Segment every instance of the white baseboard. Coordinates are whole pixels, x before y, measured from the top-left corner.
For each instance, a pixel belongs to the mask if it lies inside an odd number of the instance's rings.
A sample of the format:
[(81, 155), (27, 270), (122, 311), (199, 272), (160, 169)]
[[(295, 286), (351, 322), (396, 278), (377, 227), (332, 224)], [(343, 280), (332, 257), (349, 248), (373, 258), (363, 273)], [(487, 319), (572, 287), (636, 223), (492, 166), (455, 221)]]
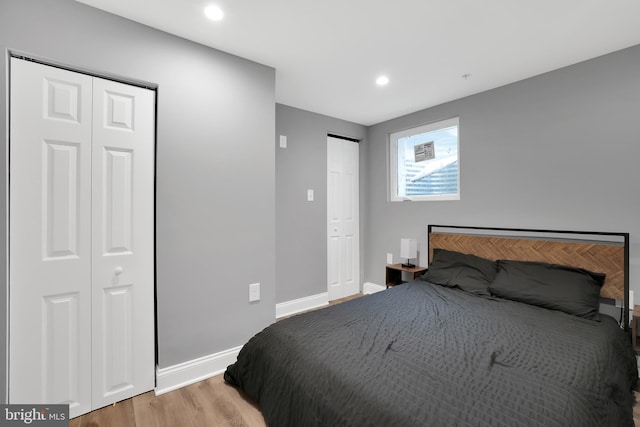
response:
[(229, 365), (236, 362), (237, 356), (242, 347), (240, 346), (196, 359), (165, 368), (156, 368), (156, 383), (155, 394), (160, 395), (194, 383), (223, 373)]
[(383, 285), (379, 285), (371, 282), (365, 282), (363, 286), (363, 294), (372, 294), (377, 292), (384, 291), (387, 287)]
[(317, 308), (328, 305), (328, 292), (323, 293), (281, 303), (276, 304), (276, 319), (295, 314), (311, 309)]
[[(156, 369), (156, 383), (155, 394), (160, 395), (211, 377), (221, 374), (226, 370), (227, 366), (235, 362), (238, 354), (242, 346), (241, 346), (168, 367)], [(319, 294), (281, 303), (276, 305), (276, 318), (287, 316), (311, 309), (322, 307), (328, 305), (328, 292)]]

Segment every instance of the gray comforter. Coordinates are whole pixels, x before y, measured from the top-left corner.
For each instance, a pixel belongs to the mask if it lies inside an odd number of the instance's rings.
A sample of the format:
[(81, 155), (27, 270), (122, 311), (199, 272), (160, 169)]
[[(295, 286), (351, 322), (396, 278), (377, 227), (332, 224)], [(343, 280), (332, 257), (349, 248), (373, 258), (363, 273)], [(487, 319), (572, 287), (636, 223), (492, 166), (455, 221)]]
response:
[(479, 297), (462, 291), (421, 282), (414, 282), (317, 311), (282, 320), (260, 332), (243, 347), (236, 363), (228, 367), (224, 380), (239, 387), (258, 403), (270, 427), (347, 426), (580, 426), (632, 426), (633, 389), (637, 378), (635, 358), (628, 339), (612, 318), (605, 316), (598, 322), (524, 304), (495, 298)]

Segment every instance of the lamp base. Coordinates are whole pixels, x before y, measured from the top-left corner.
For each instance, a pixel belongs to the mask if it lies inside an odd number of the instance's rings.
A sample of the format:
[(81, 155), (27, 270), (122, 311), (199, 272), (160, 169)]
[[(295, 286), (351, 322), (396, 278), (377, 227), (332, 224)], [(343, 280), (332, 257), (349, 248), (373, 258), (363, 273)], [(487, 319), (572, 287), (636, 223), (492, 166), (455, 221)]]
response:
[(413, 264), (409, 262), (405, 263), (403, 263), (402, 266), (408, 268), (415, 268), (415, 264)]

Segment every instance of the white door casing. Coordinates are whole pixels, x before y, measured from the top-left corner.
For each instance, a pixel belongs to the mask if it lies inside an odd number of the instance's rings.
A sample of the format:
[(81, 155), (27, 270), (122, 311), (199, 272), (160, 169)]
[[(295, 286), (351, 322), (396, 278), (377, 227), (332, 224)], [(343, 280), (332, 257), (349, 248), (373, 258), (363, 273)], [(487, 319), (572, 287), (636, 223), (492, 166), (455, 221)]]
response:
[(10, 228), (9, 232), (10, 288), (9, 402), (14, 403), (69, 403), (72, 417), (153, 388), (154, 350), (153, 303), (153, 174), (154, 92), (36, 63), (11, 58), (10, 130)]
[(327, 198), (328, 272), (328, 285), (329, 301), (358, 293), (359, 284), (359, 143), (338, 138), (328, 137), (327, 142)]

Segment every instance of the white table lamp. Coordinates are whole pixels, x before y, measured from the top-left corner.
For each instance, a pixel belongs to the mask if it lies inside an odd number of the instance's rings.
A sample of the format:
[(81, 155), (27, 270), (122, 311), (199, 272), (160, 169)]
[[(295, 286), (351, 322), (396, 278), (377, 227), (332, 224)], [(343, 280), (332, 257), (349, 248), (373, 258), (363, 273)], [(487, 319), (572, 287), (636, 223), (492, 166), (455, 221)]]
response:
[(402, 266), (404, 267), (412, 268), (416, 266), (410, 262), (412, 258), (413, 259), (417, 258), (417, 243), (416, 239), (406, 238), (401, 238), (401, 249), (400, 253), (401, 258), (406, 258), (407, 262)]

